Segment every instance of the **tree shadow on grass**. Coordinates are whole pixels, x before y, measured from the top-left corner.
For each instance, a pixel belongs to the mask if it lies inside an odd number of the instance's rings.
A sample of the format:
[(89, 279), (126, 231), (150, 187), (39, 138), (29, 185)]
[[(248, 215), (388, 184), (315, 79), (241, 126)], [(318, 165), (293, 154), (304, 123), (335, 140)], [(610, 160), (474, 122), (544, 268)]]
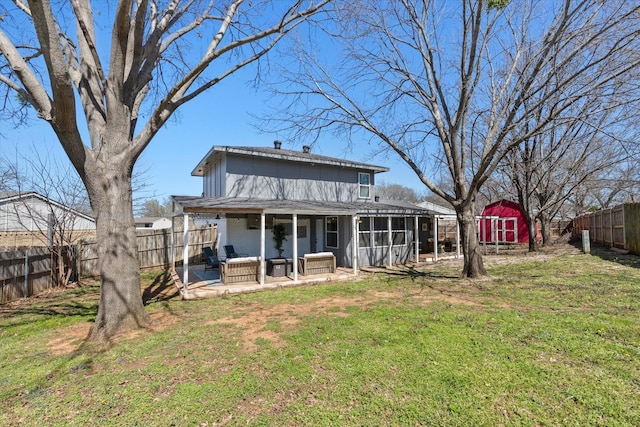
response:
[[(627, 251), (619, 249), (601, 246), (591, 242), (590, 247), (590, 254), (605, 260), (617, 263), (624, 266), (635, 268), (640, 268), (640, 256), (632, 254)], [(569, 243), (582, 251), (583, 247), (581, 239), (572, 239)]]
[[(13, 301), (9, 303), (0, 305), (0, 319), (5, 318), (10, 318), (13, 320), (23, 317), (24, 323), (28, 323), (39, 317), (73, 316), (90, 318), (96, 316), (98, 310), (99, 290), (99, 286), (87, 286), (70, 290), (62, 288), (52, 290), (30, 298)], [(13, 326), (22, 322), (11, 321)]]
[(397, 268), (391, 269), (387, 269), (383, 270), (384, 274), (391, 276), (411, 278), (412, 280), (424, 278), (443, 279), (458, 279), (461, 277), (458, 275), (454, 275), (450, 273), (446, 272), (438, 271), (429, 271), (419, 270), (412, 266), (398, 266)]
[(165, 270), (163, 273), (156, 276), (151, 284), (143, 288), (142, 298), (145, 306), (155, 302), (167, 301), (180, 296), (179, 292), (172, 278), (170, 270)]

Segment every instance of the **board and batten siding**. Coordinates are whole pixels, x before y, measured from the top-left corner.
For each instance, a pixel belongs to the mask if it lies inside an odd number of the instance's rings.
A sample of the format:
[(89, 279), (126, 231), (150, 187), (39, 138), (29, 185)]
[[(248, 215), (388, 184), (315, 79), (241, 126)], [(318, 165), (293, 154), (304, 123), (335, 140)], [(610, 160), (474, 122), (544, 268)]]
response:
[(208, 169), (203, 178), (203, 196), (208, 197), (226, 197), (226, 156), (220, 156), (213, 164), (209, 165)]
[[(210, 169), (205, 178), (205, 195), (212, 197), (237, 197), (300, 200), (341, 201), (349, 202), (358, 200), (359, 193), (358, 172), (370, 173), (370, 185), (374, 185), (374, 172), (369, 170), (298, 162), (286, 162), (264, 158), (254, 158), (226, 155), (226, 164), (221, 162)], [(219, 193), (219, 187), (225, 186), (225, 193)]]

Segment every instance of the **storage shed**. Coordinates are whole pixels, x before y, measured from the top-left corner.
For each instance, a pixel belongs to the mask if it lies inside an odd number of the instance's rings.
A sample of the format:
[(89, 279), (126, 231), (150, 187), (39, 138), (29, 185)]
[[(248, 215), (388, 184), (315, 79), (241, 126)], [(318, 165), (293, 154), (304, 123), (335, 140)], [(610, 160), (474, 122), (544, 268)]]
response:
[(490, 204), (485, 207), (482, 213), (482, 217), (479, 221), (479, 234), (481, 242), (491, 243), (495, 242), (496, 234), (499, 243), (528, 243), (529, 239), (529, 233), (526, 218), (524, 212), (518, 203), (503, 199)]

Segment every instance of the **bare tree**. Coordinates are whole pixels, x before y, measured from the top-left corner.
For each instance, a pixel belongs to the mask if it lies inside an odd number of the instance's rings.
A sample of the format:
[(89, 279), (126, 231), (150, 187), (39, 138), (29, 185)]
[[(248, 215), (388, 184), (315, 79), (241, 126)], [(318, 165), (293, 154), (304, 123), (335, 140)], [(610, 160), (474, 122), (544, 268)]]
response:
[[(613, 78), (605, 85), (594, 88), (580, 101), (568, 107), (543, 131), (526, 139), (506, 156), (500, 171), (512, 183), (519, 202), (525, 213), (529, 227), (529, 251), (536, 251), (536, 221), (541, 224), (543, 245), (551, 244), (551, 221), (562, 211), (569, 211), (567, 201), (585, 184), (594, 185), (607, 174), (623, 165), (629, 165), (633, 157), (638, 136), (635, 124), (637, 119), (632, 111), (637, 111), (638, 93), (637, 76), (624, 74)], [(513, 129), (513, 139), (518, 139), (517, 133), (526, 133), (531, 124), (544, 116), (544, 110), (527, 110), (528, 121)], [(556, 79), (547, 81), (549, 87), (539, 93), (551, 106), (561, 102), (558, 95), (553, 93)], [(590, 84), (584, 79), (592, 76), (582, 76), (572, 80), (571, 85), (579, 87)], [(630, 182), (627, 177), (624, 183), (620, 181), (616, 187), (628, 189)], [(538, 107), (544, 109), (549, 107), (537, 102)], [(608, 180), (608, 185), (612, 185), (612, 180)]]
[[(56, 263), (54, 278), (55, 285), (66, 286), (70, 280), (73, 269), (70, 252), (72, 245), (84, 238), (93, 237), (93, 230), (87, 227), (90, 218), (83, 218), (82, 214), (91, 217), (87, 193), (78, 175), (70, 164), (62, 165), (48, 154), (34, 149), (29, 156), (19, 154), (14, 160), (5, 155), (0, 158), (0, 167), (4, 172), (6, 179), (0, 187), (0, 191), (5, 191), (23, 196), (18, 202), (13, 204), (14, 212), (7, 212), (20, 227), (32, 234), (39, 246), (47, 246), (51, 252), (52, 258)], [(42, 196), (44, 200), (34, 199), (32, 193)], [(84, 223), (83, 227), (78, 228), (79, 223)]]
[[(101, 292), (98, 314), (89, 338), (108, 341), (115, 333), (147, 326), (151, 321), (142, 304), (132, 203), (131, 181), (134, 164), (158, 131), (181, 106), (207, 91), (242, 68), (260, 59), (289, 32), (325, 7), (329, 0), (252, 1), (234, 0), (219, 2), (200, 1), (120, 0), (95, 14), (89, 0), (77, 0), (52, 4), (50, 0), (14, 0), (12, 6), (4, 5), (0, 35), (0, 82), (17, 97), (5, 97), (5, 106), (7, 115), (25, 106), (33, 107), (39, 118), (50, 124), (71, 162), (85, 184), (96, 219)], [(99, 45), (105, 38), (100, 29), (110, 30), (110, 51)], [(85, 124), (88, 135), (86, 140), (81, 129)]]
[(413, 203), (417, 203), (422, 197), (416, 193), (414, 189), (404, 186), (400, 184), (388, 184), (384, 182), (376, 183), (376, 195), (377, 195), (384, 199), (393, 200), (405, 201)]
[[(636, 2), (587, 0), (553, 2), (533, 0), (504, 1), (468, 0), (457, 2), (401, 0), (390, 2), (362, 0), (353, 2), (338, 11), (334, 21), (341, 24), (330, 36), (333, 62), (312, 54), (322, 48), (304, 46), (297, 52), (300, 65), (284, 71), (284, 83), (276, 87), (277, 92), (291, 97), (291, 101), (275, 119), (289, 122), (279, 130), (289, 130), (298, 136), (309, 134), (314, 138), (327, 129), (342, 133), (352, 141), (366, 139), (387, 146), (409, 165), (426, 187), (455, 207), (460, 226), (464, 260), (463, 275), (473, 277), (486, 274), (477, 240), (474, 202), (479, 190), (509, 150), (549, 127), (560, 113), (597, 88), (638, 65), (638, 59), (628, 53), (637, 47), (638, 9)], [(525, 132), (512, 139), (513, 129), (528, 120), (524, 105), (543, 114)], [(437, 185), (434, 178), (443, 170), (450, 176), (451, 192)], [(555, 81), (551, 93), (558, 102), (552, 106), (540, 94), (550, 80)], [(585, 85), (577, 87), (570, 84), (582, 75)]]
[(140, 215), (146, 217), (171, 217), (171, 200), (172, 199), (168, 198), (161, 202), (157, 199), (149, 199), (144, 201), (140, 210)]

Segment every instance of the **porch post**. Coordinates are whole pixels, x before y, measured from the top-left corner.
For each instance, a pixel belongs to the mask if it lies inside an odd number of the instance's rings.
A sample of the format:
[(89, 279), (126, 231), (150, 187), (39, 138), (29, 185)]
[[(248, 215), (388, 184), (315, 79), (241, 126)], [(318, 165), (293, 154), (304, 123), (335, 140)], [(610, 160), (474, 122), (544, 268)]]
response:
[[(296, 213), (293, 213), (292, 218), (292, 228), (294, 238), (293, 239), (293, 254), (292, 265), (294, 283), (298, 281), (298, 271), (297, 267), (298, 251), (298, 245), (297, 220), (298, 218)], [(286, 272), (286, 260), (285, 262), (285, 274)]]
[(433, 241), (434, 247), (433, 246), (434, 252), (434, 262), (438, 262), (438, 217), (434, 215)]
[(264, 285), (265, 281), (265, 231), (266, 224), (264, 211), (262, 211), (260, 219), (260, 244), (259, 281), (260, 285)]
[(419, 217), (416, 215), (414, 218), (414, 244), (415, 260), (416, 264), (419, 263)]
[(183, 216), (183, 276), (184, 296), (186, 297), (188, 293), (189, 273), (189, 238), (188, 233), (189, 215), (185, 213)]
[(175, 270), (175, 218), (174, 214), (175, 208), (175, 201), (171, 200), (171, 234), (170, 238), (171, 254), (171, 262), (172, 270), (176, 271)]
[(358, 261), (359, 248), (358, 246), (359, 242), (358, 225), (358, 216), (353, 214), (352, 219), (352, 235), (353, 233), (352, 242), (352, 262), (353, 274), (357, 274), (359, 266)]
[(391, 266), (393, 265), (392, 260), (392, 247), (393, 241), (392, 236), (392, 232), (391, 228), (392, 224), (391, 216), (387, 216), (388, 236), (388, 265)]
[(456, 258), (460, 258), (460, 228), (458, 222), (456, 218)]
[[(498, 220), (499, 219), (495, 218), (494, 219), (495, 228), (494, 226), (495, 234), (495, 240), (496, 250), (496, 254), (498, 254), (499, 247), (498, 230)], [(502, 236), (503, 234), (503, 239), (506, 240), (505, 234), (506, 230), (505, 232), (504, 222), (503, 224), (503, 229)], [(517, 229), (516, 232), (517, 234)]]

